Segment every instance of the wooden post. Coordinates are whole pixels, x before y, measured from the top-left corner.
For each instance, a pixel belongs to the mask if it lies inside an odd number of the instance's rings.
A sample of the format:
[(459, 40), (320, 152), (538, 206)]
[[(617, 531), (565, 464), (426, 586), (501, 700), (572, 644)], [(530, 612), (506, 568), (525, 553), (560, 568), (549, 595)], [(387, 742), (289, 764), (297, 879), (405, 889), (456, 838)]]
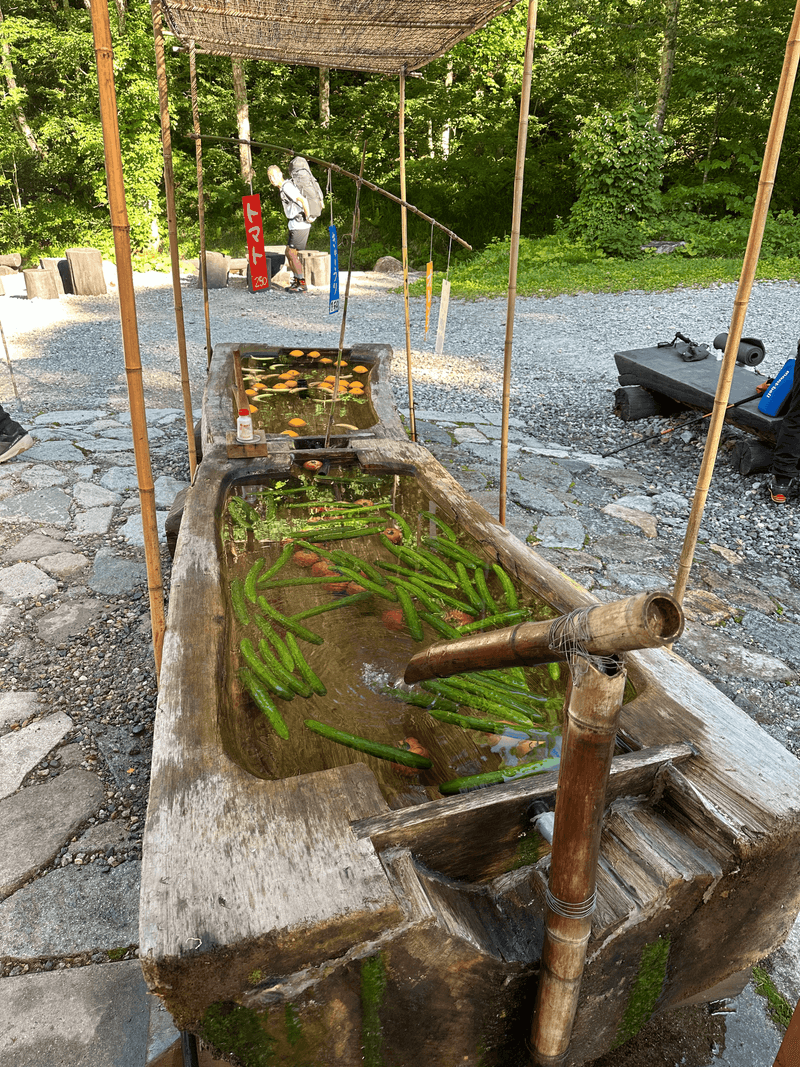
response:
[(547, 895), (547, 918), (539, 984), (531, 1034), (532, 1061), (542, 1067), (558, 1067), (566, 1058), (577, 1006), (596, 895), (596, 873), (605, 804), (605, 797), (627, 673), (618, 661), (609, 661), (602, 667), (582, 656), (576, 658), (565, 704), (565, 717), (554, 824), (552, 853)]
[(714, 402), (713, 411), (674, 586), (674, 596), (681, 604), (685, 593), (717, 453), (739, 347), (758, 260), (790, 103), (800, 57), (800, 0), (797, 1), (788, 40), (767, 141), (750, 230)]
[(520, 109), (514, 183), (506, 326), (504, 352), (499, 507), (499, 522), (505, 526), (506, 510), (508, 443), (510, 400), (511, 364), (516, 296), (524, 170), (528, 129), (532, 64), (538, 8), (538, 0), (529, 0), (527, 27)]
[(206, 336), (207, 366), (210, 366), (212, 355), (206, 253), (202, 153), (202, 140), (200, 130), (196, 67), (196, 57), (195, 44), (192, 39), (189, 44), (191, 102), (195, 140), (198, 199), (198, 212), (200, 247), (200, 274), (203, 296)]
[(162, 28), (162, 18), (160, 0), (151, 0), (151, 10), (153, 25), (156, 72), (158, 88), (166, 205), (175, 318), (188, 449), (191, 481), (194, 482), (197, 463), (193, 410), (190, 387), (182, 298), (173, 164), (172, 160), (168, 89)]
[(416, 428), (411, 359), (410, 320), (408, 281), (408, 243), (406, 199), (405, 136), (405, 102), (406, 70), (405, 65), (400, 73), (399, 90), (399, 142), (400, 164), (400, 197), (403, 202), (401, 206), (401, 230), (405, 326), (410, 427), (412, 440), (416, 442)]
[(800, 1062), (800, 1000), (795, 1008), (787, 1030), (784, 1036), (773, 1067), (796, 1067)]
[(108, 194), (117, 265), (121, 327), (142, 518), (156, 676), (159, 677), (165, 626), (163, 589), (153, 481), (148, 440), (131, 258), (130, 233), (124, 187), (113, 64), (113, 54), (107, 0), (91, 0), (91, 13), (97, 68)]

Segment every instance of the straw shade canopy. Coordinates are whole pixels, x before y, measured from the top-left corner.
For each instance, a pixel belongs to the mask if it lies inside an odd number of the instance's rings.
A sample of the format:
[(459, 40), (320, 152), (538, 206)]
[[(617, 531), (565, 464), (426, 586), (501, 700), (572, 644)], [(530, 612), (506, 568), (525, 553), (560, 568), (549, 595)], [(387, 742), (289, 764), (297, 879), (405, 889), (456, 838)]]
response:
[(290, 64), (395, 74), (404, 67), (411, 71), (429, 63), (488, 22), (492, 17), (512, 7), (517, 0), (383, 0), (235, 0), (161, 0), (162, 11), (172, 32), (183, 42), (194, 41), (197, 52)]

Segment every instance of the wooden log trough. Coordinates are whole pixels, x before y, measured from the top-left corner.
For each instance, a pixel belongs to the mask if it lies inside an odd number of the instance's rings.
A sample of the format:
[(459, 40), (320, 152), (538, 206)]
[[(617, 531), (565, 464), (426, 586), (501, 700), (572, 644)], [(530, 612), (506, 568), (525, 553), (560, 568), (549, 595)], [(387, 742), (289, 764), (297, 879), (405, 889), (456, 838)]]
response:
[[(204, 404), (203, 459), (187, 501), (177, 544), (158, 705), (142, 872), (140, 956), (146, 980), (182, 1029), (193, 1031), (235, 1064), (295, 1067), (417, 1066), (513, 1067), (528, 1063), (531, 1022), (541, 963), (550, 854), (531, 821), (555, 805), (557, 770), (451, 796), (415, 785), (392, 792), (378, 761), (353, 751), (284, 777), (272, 775), (258, 717), (241, 714), (230, 648), (236, 625), (229, 604), (222, 530), (231, 493), (290, 479), (310, 457), (330, 458), (327, 450), (271, 438), (265, 454), (230, 459), (226, 436), (233, 423), (234, 349), (217, 345)], [(624, 662), (635, 693), (621, 708), (617, 753), (611, 762), (597, 870), (597, 898), (567, 1065), (588, 1062), (628, 1039), (653, 1013), (730, 994), (745, 982), (749, 968), (784, 940), (800, 907), (800, 769), (795, 759), (699, 673), (666, 648), (626, 653)], [(381, 375), (385, 356), (375, 360), (372, 400), (381, 422), (330, 449), (338, 465), (370, 475), (412, 475), (428, 511), (470, 533), (474, 550), (563, 615), (597, 601), (493, 520), (424, 448), (405, 439)], [(372, 652), (345, 638), (341, 652), (358, 667)], [(406, 638), (409, 659), (421, 646)]]

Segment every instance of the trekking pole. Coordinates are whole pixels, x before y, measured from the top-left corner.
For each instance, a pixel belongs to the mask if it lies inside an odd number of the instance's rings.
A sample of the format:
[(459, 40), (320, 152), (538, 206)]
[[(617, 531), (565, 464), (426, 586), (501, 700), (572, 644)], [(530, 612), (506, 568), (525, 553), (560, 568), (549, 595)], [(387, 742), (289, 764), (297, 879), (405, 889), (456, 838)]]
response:
[(15, 395), (19, 400), (20, 396), (16, 383), (10, 358), (9, 351), (2, 325), (0, 321), (0, 337), (1, 337), (5, 352), (5, 356)]
[[(678, 429), (691, 425), (711, 417), (713, 411), (699, 416), (695, 417), (686, 421), (678, 426), (674, 426), (653, 435), (630, 442), (612, 451), (600, 454), (602, 458), (607, 458), (631, 447), (643, 444), (674, 432)], [(726, 410), (732, 409), (754, 400), (758, 399), (763, 395), (760, 391), (737, 402), (728, 405)]]

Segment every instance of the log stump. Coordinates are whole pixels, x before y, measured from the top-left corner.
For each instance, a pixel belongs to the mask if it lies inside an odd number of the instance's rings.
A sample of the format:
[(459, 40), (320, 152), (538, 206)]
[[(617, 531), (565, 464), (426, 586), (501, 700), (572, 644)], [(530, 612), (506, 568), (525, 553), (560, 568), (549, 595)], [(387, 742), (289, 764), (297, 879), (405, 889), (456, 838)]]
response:
[[(223, 289), (227, 287), (228, 273), (228, 257), (222, 254), (215, 252), (206, 252), (206, 265), (207, 285), (208, 289)], [(197, 288), (202, 288), (202, 279), (200, 270), (198, 265), (198, 275)]]
[(103, 272), (102, 255), (99, 250), (90, 248), (74, 248), (65, 250), (74, 294), (81, 296), (106, 295), (107, 291), (105, 277)]
[(50, 270), (34, 269), (28, 269), (23, 272), (25, 280), (27, 299), (59, 299), (59, 293), (57, 280), (58, 276), (56, 272)]
[(664, 416), (673, 414), (680, 410), (682, 406), (663, 394), (648, 390), (640, 386), (623, 386), (616, 390), (614, 396), (614, 413), (623, 421), (633, 421), (654, 416)]
[(15, 272), (21, 268), (22, 258), (20, 253), (0, 254), (0, 266), (10, 267)]
[(732, 460), (741, 475), (746, 476), (767, 471), (771, 469), (775, 449), (757, 440), (738, 442), (732, 453)]
[(40, 268), (44, 270), (52, 270), (58, 274), (57, 283), (60, 295), (73, 294), (73, 287), (69, 264), (66, 258), (48, 257), (40, 257)]
[(330, 256), (326, 253), (307, 250), (298, 253), (307, 283), (316, 286), (323, 287), (329, 284), (330, 276)]

